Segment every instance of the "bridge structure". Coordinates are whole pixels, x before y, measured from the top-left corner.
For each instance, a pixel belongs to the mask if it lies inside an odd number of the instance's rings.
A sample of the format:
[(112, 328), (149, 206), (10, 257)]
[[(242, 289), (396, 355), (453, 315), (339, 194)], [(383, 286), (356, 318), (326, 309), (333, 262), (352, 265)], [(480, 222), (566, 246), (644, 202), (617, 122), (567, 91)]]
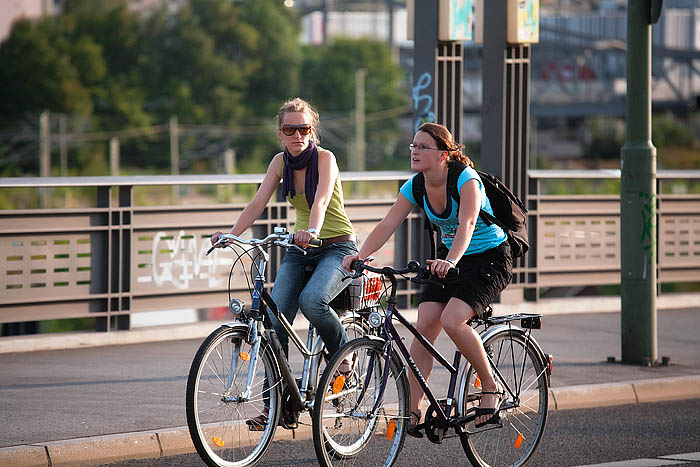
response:
[[(539, 42), (532, 45), (531, 65), (532, 117), (556, 118), (560, 117), (577, 118), (592, 115), (625, 115), (626, 61), (626, 12), (611, 9), (571, 14), (555, 14), (545, 9), (541, 9)], [(700, 9), (687, 2), (666, 2), (658, 22), (652, 28), (652, 95), (654, 111), (670, 111), (681, 113), (700, 109)], [(406, 7), (406, 0), (297, 0), (292, 2), (302, 18), (321, 14), (323, 42), (333, 32), (329, 30), (329, 13), (383, 13), (387, 24), (380, 28), (390, 45), (400, 44), (403, 62), (410, 67), (413, 61), (413, 42), (402, 43), (397, 36), (397, 13)], [(479, 114), (481, 107), (481, 81), (482, 45), (478, 43), (464, 42), (464, 111), (469, 114)]]
[[(130, 329), (133, 313), (189, 308), (198, 309), (227, 306), (227, 282), (233, 257), (223, 249), (205, 257), (211, 232), (228, 228), (249, 201), (264, 174), (251, 175), (187, 175), (175, 176), (0, 178), (0, 190), (50, 191), (47, 195), (57, 207), (0, 210), (0, 324), (94, 317), (97, 331)], [(619, 187), (620, 171), (530, 171), (528, 200), (531, 249), (524, 260), (514, 267), (514, 280), (503, 298), (511, 301), (538, 300), (544, 289), (581, 287), (620, 284), (620, 252), (622, 243), (640, 240), (620, 237), (620, 194), (603, 186)], [(673, 283), (697, 283), (700, 273), (700, 171), (659, 171), (657, 175), (658, 287)], [(392, 205), (399, 187), (411, 172), (350, 172), (342, 174), (348, 212), (361, 242)], [(415, 212), (376, 256), (377, 264), (404, 264), (410, 259), (423, 259), (426, 240), (420, 212)], [(294, 211), (283, 201), (271, 203), (249, 233), (261, 237), (277, 226), (293, 227)], [(243, 269), (233, 271), (234, 296), (249, 300)], [(401, 283), (402, 306), (410, 306), (419, 291), (411, 282)], [(559, 195), (552, 185), (557, 183), (586, 189)], [(269, 278), (273, 282), (280, 257), (273, 253)], [(172, 186), (179, 190), (178, 203), (160, 200), (172, 193)], [(368, 190), (353, 189), (364, 183)], [(697, 293), (692, 300), (700, 304)]]
[[(596, 115), (623, 116), (625, 112), (626, 88), (626, 13), (615, 12), (586, 14), (571, 16), (541, 16), (539, 43), (531, 45), (531, 117), (536, 118), (578, 118)], [(658, 23), (652, 26), (652, 111), (671, 111), (682, 115), (700, 109), (700, 8), (691, 9), (664, 9)], [(465, 63), (464, 108), (466, 113), (477, 114), (481, 111), (481, 48), (479, 44), (465, 44)]]

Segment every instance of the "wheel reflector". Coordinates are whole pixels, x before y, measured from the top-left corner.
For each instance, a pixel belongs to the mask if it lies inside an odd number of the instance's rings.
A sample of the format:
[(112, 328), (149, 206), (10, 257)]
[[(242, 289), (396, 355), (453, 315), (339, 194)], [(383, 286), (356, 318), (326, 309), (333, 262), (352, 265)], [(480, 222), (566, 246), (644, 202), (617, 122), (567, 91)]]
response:
[(246, 352), (240, 352), (239, 354), (240, 358), (244, 361), (249, 361), (250, 359), (250, 355)]
[(343, 375), (339, 375), (335, 380), (333, 384), (333, 394), (338, 394), (342, 389), (345, 383), (345, 376)]
[(520, 448), (524, 439), (523, 434), (521, 433), (519, 433), (516, 439), (515, 444), (515, 448), (518, 449)]
[(391, 419), (388, 424), (386, 438), (390, 441), (393, 439), (396, 429), (396, 419)]
[(220, 437), (216, 436), (215, 435), (212, 439), (212, 442), (218, 447), (224, 447), (224, 442)]

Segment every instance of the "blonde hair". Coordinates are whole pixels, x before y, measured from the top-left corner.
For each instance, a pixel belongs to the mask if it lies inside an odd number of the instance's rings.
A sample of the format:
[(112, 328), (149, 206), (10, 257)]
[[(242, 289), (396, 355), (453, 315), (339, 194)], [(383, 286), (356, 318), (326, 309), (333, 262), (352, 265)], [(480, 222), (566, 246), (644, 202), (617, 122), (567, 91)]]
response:
[(320, 123), (318, 113), (312, 105), (299, 97), (287, 100), (280, 109), (277, 115), (277, 125), (281, 130), (283, 118), (287, 113), (298, 112), (305, 113), (310, 117), (312, 129), (312, 139), (317, 145), (320, 139), (317, 131)]
[(426, 122), (421, 125), (418, 130), (427, 133), (432, 137), (436, 144), (438, 149), (448, 151), (447, 162), (459, 162), (473, 168), (474, 164), (469, 157), (462, 153), (462, 149), (464, 146), (456, 143), (453, 136), (445, 126), (440, 124), (430, 122)]

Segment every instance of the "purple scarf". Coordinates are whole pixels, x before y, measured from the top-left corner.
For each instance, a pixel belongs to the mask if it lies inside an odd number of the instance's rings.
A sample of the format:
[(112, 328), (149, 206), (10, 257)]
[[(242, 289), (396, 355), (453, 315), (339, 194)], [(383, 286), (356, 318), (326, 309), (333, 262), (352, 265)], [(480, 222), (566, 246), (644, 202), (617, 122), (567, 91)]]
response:
[(305, 196), (310, 210), (313, 205), (319, 178), (318, 167), (318, 149), (314, 142), (310, 141), (306, 149), (297, 156), (292, 156), (285, 147), (284, 153), (284, 167), (283, 172), (282, 195), (285, 199), (288, 195), (293, 198), (296, 194), (293, 179), (293, 171), (305, 168), (307, 168), (305, 176)]

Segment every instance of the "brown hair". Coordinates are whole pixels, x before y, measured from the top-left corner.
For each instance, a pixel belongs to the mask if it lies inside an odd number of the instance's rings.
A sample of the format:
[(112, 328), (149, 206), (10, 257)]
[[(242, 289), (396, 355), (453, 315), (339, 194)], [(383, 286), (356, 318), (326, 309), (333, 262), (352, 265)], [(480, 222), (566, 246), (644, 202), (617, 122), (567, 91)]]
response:
[(319, 143), (319, 136), (317, 130), (319, 126), (319, 117), (318, 113), (312, 105), (299, 97), (290, 99), (283, 104), (277, 115), (277, 122), (278, 128), (281, 128), (284, 117), (287, 113), (298, 112), (306, 113), (310, 117), (312, 129), (312, 139), (315, 143)]
[(474, 165), (470, 158), (463, 154), (461, 150), (464, 146), (456, 143), (453, 136), (445, 126), (440, 124), (430, 122), (426, 122), (421, 125), (418, 130), (426, 133), (430, 135), (436, 143), (438, 149), (448, 151), (447, 162), (459, 162), (473, 168)]

